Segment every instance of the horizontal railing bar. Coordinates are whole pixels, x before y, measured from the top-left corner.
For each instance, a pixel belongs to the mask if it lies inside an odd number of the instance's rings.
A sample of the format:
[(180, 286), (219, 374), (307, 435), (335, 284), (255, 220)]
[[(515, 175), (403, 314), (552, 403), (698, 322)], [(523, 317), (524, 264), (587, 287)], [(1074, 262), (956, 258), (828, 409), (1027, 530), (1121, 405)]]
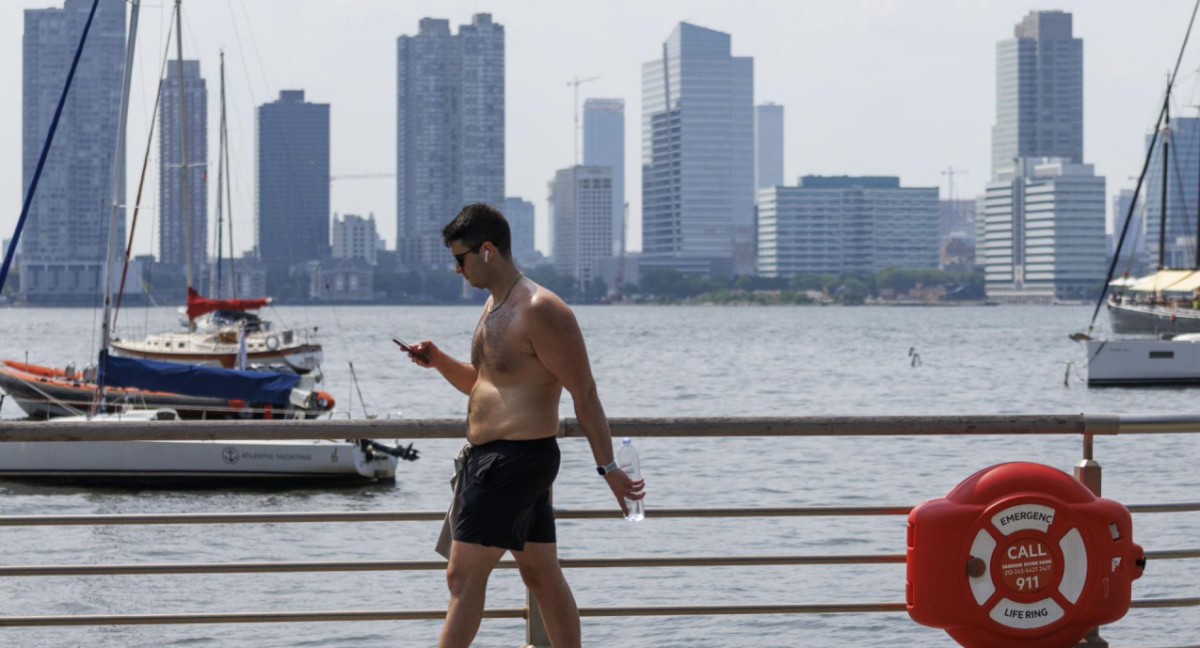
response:
[(1191, 503), (1148, 504), (1144, 505), (1127, 505), (1126, 508), (1132, 513), (1167, 513), (1190, 512), (1200, 511), (1200, 503)]
[(905, 603), (832, 603), (825, 604), (730, 605), (655, 606), (580, 608), (581, 616), (594, 617), (671, 616), (789, 614), (865, 613), (879, 613), (902, 612), (907, 610)]
[(1200, 597), (1190, 597), (1188, 598), (1139, 599), (1133, 600), (1132, 605), (1133, 608), (1166, 608), (1189, 607), (1200, 606)]
[[(1119, 416), (1070, 414), (1066, 415), (903, 416), (850, 417), (618, 418), (609, 420), (613, 436), (662, 437), (897, 436), (966, 435), (1026, 435), (1108, 433), (1115, 432)], [(395, 438), (412, 439), (465, 438), (465, 422), (461, 419), (433, 419), (415, 420), (393, 419), (354, 420), (323, 419), (307, 421), (283, 420), (225, 421), (112, 421), (66, 422), (48, 425), (0, 421), (0, 442), (178, 440), (219, 440)], [(585, 436), (575, 419), (561, 419), (558, 436), (577, 437)]]
[(1185, 415), (1119, 415), (1120, 421), (1119, 434), (1126, 434), (1193, 433), (1200, 432), (1200, 417)]
[[(1200, 416), (1144, 416), (1096, 414), (1029, 414), (1009, 415), (777, 417), (614, 418), (609, 421), (613, 436), (663, 437), (801, 437), (834, 436), (871, 437), (877, 436), (1088, 435), (1183, 433), (1200, 433)], [(124, 441), (175, 440), (285, 440), (383, 438), (424, 439), (463, 439), (466, 431), (463, 419), (371, 419), (365, 420), (323, 419), (307, 421), (285, 420), (120, 421), (63, 422), (50, 425), (20, 421), (0, 421), (0, 442)], [(559, 421), (559, 436), (580, 437), (585, 436), (576, 419), (566, 418)]]
[[(440, 571), (446, 568), (445, 560), (410, 560), (406, 561), (339, 561), (283, 562), (197, 563), (175, 563), (0, 566), (0, 577), (217, 574), (307, 572), (398, 571)], [(723, 566), (805, 566), (860, 564), (905, 564), (905, 554), (825, 554), (818, 555), (685, 556), (679, 557), (562, 558), (559, 562), (565, 568), (697, 567)], [(1200, 549), (1148, 551), (1146, 557), (1154, 561), (1200, 558)], [(516, 562), (502, 559), (496, 566), (502, 569), (516, 568)]]
[[(382, 611), (325, 611), (303, 612), (109, 615), (0, 616), (0, 627), (122, 625), (156, 625), (355, 621), (430, 620), (444, 619), (446, 613), (442, 610)], [(683, 616), (785, 614), (871, 613), (906, 612), (906, 603), (824, 603), (820, 604), (649, 606), (625, 607), (587, 607), (578, 609), (582, 617)], [(1136, 599), (1131, 605), (1135, 608), (1168, 608), (1200, 605), (1200, 598)], [(483, 611), (484, 618), (526, 618), (525, 608), (497, 608)]]
[[(348, 512), (211, 513), (185, 514), (140, 514), (24, 515), (0, 516), (0, 526), (40, 526), (200, 524), (303, 523), (443, 521), (444, 511), (354, 511)], [(913, 508), (909, 506), (877, 506), (873, 507), (784, 507), (698, 508), (677, 507), (647, 508), (647, 517), (658, 518), (775, 517), (821, 517), (907, 515)], [(1200, 503), (1169, 503), (1164, 504), (1130, 505), (1126, 507), (1133, 513), (1171, 513), (1200, 511)], [(555, 509), (555, 517), (559, 519), (606, 519), (618, 517), (619, 512), (613, 509)]]
[(168, 514), (116, 514), (94, 515), (26, 516), (0, 516), (0, 527), (9, 526), (152, 525), (190, 524), (307, 523), (391, 521), (442, 521), (445, 517), (445, 512), (423, 511), (360, 511), (356, 512), (328, 512), (230, 513)]
[[(398, 571), (445, 570), (447, 562), (443, 560), (414, 560), (410, 561), (341, 561), (285, 562), (199, 563), (176, 563), (0, 566), (0, 577), (134, 575), (260, 573), (299, 572)], [(581, 558), (564, 558), (559, 561), (563, 568), (690, 567), (717, 566), (784, 566), (905, 563), (905, 556), (901, 554), (847, 555), (797, 555), (661, 557)], [(514, 560), (501, 560), (496, 567), (507, 569), (516, 568)]]
[[(909, 506), (880, 506), (876, 507), (750, 507), (704, 508), (670, 507), (658, 508), (652, 507), (645, 509), (646, 516), (656, 518), (707, 518), (730, 517), (829, 517), (854, 516), (907, 515), (913, 508)], [(555, 517), (562, 519), (603, 519), (613, 517), (614, 513), (607, 509), (555, 509)]]
[[(431, 620), (445, 619), (445, 610), (409, 610), (357, 611), (338, 611), (243, 613), (148, 614), (122, 615), (61, 615), (0, 617), (0, 627), (89, 626), (116, 625), (159, 625), (305, 622)], [(484, 618), (526, 618), (525, 608), (499, 608), (484, 611)]]
[(1200, 558), (1200, 549), (1189, 549), (1185, 550), (1173, 550), (1151, 551), (1145, 552), (1146, 558), (1150, 560), (1170, 560), (1181, 559)]

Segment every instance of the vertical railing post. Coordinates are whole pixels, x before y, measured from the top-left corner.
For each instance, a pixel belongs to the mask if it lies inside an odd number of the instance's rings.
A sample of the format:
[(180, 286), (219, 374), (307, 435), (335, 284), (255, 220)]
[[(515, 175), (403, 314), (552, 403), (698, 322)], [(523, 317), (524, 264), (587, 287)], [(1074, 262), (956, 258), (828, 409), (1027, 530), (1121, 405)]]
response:
[(1097, 497), (1101, 496), (1102, 486), (1102, 468), (1093, 458), (1093, 434), (1085, 433), (1083, 443), (1083, 458), (1074, 466), (1074, 477), (1086, 486)]
[(525, 643), (521, 648), (550, 648), (551, 644), (545, 628), (544, 621), (535, 597), (531, 591), (526, 590), (526, 624)]
[[(526, 587), (526, 623), (525, 642), (521, 648), (552, 648), (545, 626), (544, 620), (535, 596)], [(549, 504), (553, 508), (553, 486), (549, 493)]]
[[(1101, 496), (1102, 486), (1102, 468), (1094, 459), (1094, 444), (1093, 435), (1089, 432), (1085, 432), (1083, 442), (1083, 458), (1074, 466), (1074, 477), (1088, 488), (1097, 497)], [(1092, 627), (1076, 646), (1092, 648), (1108, 648), (1109, 643), (1100, 636), (1099, 627)]]

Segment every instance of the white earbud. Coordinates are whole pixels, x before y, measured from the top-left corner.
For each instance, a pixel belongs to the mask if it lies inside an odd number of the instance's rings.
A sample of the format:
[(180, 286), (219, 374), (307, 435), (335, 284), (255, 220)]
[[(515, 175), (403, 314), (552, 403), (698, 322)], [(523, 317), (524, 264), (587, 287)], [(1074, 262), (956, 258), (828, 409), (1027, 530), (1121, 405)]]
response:
[(485, 250), (483, 255), (483, 259), (485, 263), (488, 262), (490, 258), (490, 254), (488, 250)]

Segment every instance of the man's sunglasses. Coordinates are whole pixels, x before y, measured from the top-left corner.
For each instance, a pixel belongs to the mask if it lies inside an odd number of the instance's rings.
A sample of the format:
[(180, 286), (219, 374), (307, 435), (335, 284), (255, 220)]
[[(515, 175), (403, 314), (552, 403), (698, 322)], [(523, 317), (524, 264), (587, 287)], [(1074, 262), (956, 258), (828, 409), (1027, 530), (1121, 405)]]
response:
[(478, 252), (484, 243), (481, 243), (461, 253), (452, 255), (454, 258), (458, 267), (463, 268), (465, 257), (469, 254)]

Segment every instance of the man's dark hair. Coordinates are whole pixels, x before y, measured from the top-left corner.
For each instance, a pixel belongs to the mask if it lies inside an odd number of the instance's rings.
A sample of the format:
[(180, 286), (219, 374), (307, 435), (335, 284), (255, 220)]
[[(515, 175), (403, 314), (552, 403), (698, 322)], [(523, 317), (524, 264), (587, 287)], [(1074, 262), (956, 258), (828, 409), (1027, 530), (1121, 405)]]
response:
[(511, 258), (511, 234), (509, 225), (500, 211), (489, 205), (482, 203), (474, 203), (465, 206), (442, 231), (443, 242), (448, 248), (453, 241), (459, 241), (470, 249), (490, 241), (505, 258)]

